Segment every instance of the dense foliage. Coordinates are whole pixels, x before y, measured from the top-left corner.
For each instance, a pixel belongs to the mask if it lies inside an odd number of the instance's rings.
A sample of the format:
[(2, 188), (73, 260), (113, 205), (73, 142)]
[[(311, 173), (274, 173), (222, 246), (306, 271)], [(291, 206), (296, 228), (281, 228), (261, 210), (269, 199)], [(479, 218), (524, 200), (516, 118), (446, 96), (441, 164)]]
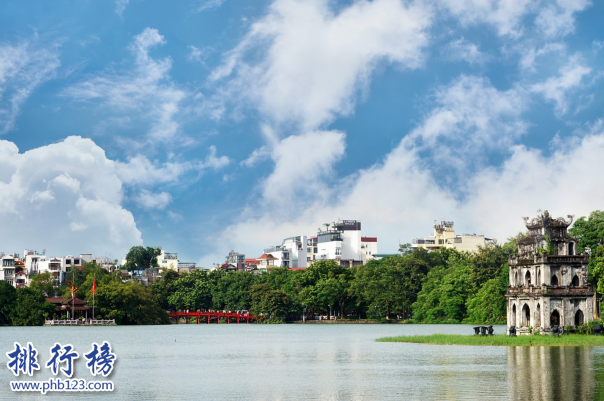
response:
[(161, 253), (161, 249), (156, 247), (133, 246), (129, 251), (125, 258), (126, 262), (123, 267), (129, 271), (138, 270), (144, 270), (145, 268), (158, 267), (157, 258)]
[(22, 286), (16, 289), (7, 282), (2, 280), (0, 283), (0, 325), (28, 326), (41, 325), (47, 317), (51, 317), (54, 310), (54, 306), (46, 301), (43, 292), (38, 289), (29, 287)]
[(200, 271), (179, 275), (174, 272), (164, 273), (164, 280), (151, 285), (152, 291), (158, 298), (158, 303), (169, 310), (246, 310), (265, 316), (267, 322), (279, 322), (302, 313), (304, 307), (307, 313), (320, 315), (336, 314), (341, 318), (357, 318), (392, 319), (397, 317), (410, 317), (419, 322), (505, 322), (505, 291), (508, 284), (507, 259), (516, 247), (516, 236), (503, 246), (491, 244), (472, 254), (444, 248), (432, 252), (406, 247), (402, 255), (371, 261), (366, 265), (349, 268), (340, 266), (334, 261), (317, 261), (305, 270), (291, 270), (284, 268), (274, 268), (267, 274), (256, 275), (245, 272), (227, 272), (218, 270), (207, 273)]

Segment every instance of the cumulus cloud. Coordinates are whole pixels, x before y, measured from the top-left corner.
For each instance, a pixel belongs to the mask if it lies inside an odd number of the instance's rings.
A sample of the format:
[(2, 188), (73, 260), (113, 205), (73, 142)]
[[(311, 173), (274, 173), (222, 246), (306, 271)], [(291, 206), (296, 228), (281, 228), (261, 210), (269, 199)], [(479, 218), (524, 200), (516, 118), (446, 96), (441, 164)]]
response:
[(165, 208), (172, 200), (172, 196), (168, 192), (154, 193), (147, 190), (142, 190), (136, 198), (136, 202), (141, 206), (146, 209), (157, 209), (161, 210)]
[(579, 54), (571, 57), (567, 64), (560, 68), (559, 75), (554, 77), (550, 77), (546, 81), (532, 85), (531, 90), (542, 95), (547, 100), (554, 102), (556, 106), (556, 113), (560, 115), (564, 114), (568, 111), (569, 105), (569, 100), (567, 94), (581, 85), (583, 77), (591, 73), (591, 69), (583, 64)]
[(122, 183), (115, 171), (114, 162), (106, 158), (104, 151), (91, 140), (78, 137), (68, 137), (62, 142), (37, 148), (21, 153), (13, 142), (0, 141), (0, 218), (10, 234), (4, 236), (2, 245), (6, 253), (25, 248), (46, 249), (57, 254), (73, 254), (87, 251), (101, 255), (107, 252), (124, 253), (130, 246), (142, 244), (141, 233), (136, 226), (132, 213), (122, 207)]
[(233, 76), (220, 94), (227, 100), (241, 96), (253, 103), (273, 125), (289, 122), (297, 123), (303, 131), (310, 131), (340, 115), (352, 113), (357, 91), (366, 89), (373, 69), (380, 62), (391, 63), (404, 68), (416, 68), (422, 65), (424, 57), (422, 51), (428, 42), (427, 28), (430, 24), (432, 16), (428, 6), (417, 3), (406, 4), (397, 0), (358, 1), (336, 13), (326, 0), (299, 1), (291, 0), (277, 0), (271, 5), (267, 15), (255, 23), (240, 44), (225, 56), (224, 64), (212, 73), (211, 81)]
[(182, 108), (181, 103), (189, 94), (184, 90), (178, 88), (171, 82), (169, 72), (172, 66), (172, 61), (169, 57), (157, 60), (153, 59), (149, 54), (153, 48), (166, 43), (165, 39), (156, 29), (146, 28), (141, 34), (137, 35), (129, 48), (135, 59), (135, 68), (118, 72), (111, 70), (98, 73), (87, 79), (66, 89), (63, 94), (79, 101), (98, 101), (117, 112), (131, 113), (135, 111), (153, 120), (148, 133), (150, 141), (166, 141), (173, 140), (179, 132), (180, 124), (177, 117)]
[(551, 156), (545, 156), (542, 151), (521, 146), (514, 147), (512, 156), (504, 162), (500, 169), (491, 167), (474, 176), (472, 180), (472, 192), (465, 207), (465, 213), (472, 217), (475, 225), (483, 230), (490, 230), (501, 239), (524, 229), (519, 216), (533, 215), (537, 209), (548, 209), (552, 214), (563, 216), (570, 214), (585, 216), (594, 210), (601, 209), (600, 201), (604, 195), (604, 188), (593, 183), (599, 181), (598, 174), (604, 167), (604, 132), (600, 123), (598, 130), (583, 137), (565, 140), (565, 144), (554, 151)]
[(14, 129), (16, 119), (19, 114), (21, 107), (35, 89), (45, 82), (55, 77), (57, 69), (61, 66), (57, 44), (43, 44), (38, 37), (31, 40), (25, 40), (15, 44), (0, 43), (0, 136)]

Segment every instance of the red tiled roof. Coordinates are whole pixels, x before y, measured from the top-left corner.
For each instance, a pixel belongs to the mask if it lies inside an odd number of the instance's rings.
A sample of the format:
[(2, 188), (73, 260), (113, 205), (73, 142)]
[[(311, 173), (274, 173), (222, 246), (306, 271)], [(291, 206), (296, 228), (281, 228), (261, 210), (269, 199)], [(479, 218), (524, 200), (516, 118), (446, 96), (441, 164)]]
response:
[(293, 268), (289, 268), (289, 270), (304, 270), (307, 268), (303, 267), (297, 267)]
[(256, 259), (259, 260), (277, 260), (279, 259), (270, 254), (263, 254), (263, 255)]
[(377, 242), (377, 237), (361, 237), (361, 242)]
[(245, 259), (245, 263), (250, 264), (254, 264), (258, 263), (258, 260), (256, 259)]

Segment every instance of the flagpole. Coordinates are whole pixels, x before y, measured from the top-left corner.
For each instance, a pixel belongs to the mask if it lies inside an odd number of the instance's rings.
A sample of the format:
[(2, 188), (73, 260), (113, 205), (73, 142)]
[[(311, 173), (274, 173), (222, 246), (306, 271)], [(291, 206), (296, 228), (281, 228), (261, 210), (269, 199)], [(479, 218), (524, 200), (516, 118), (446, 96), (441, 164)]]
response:
[[(74, 290), (75, 286), (72, 282), (72, 292), (71, 290), (72, 296), (72, 321), (74, 318)], [(75, 272), (76, 271), (72, 270), (72, 280), (75, 281)]]
[[(93, 288), (93, 309), (92, 320), (94, 320), (94, 316), (95, 300), (95, 288)], [(95, 287), (95, 274), (93, 274), (93, 287)]]

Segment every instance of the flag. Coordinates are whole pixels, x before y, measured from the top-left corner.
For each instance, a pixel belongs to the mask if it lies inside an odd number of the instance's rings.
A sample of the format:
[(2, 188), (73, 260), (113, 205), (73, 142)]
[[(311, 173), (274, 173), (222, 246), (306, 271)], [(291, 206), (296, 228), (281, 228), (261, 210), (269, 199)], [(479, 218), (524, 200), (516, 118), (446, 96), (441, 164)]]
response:
[(73, 283), (72, 283), (68, 280), (64, 280), (68, 283), (71, 284), (72, 288), (71, 286), (71, 290), (72, 300), (75, 296), (75, 292), (80, 288), (75, 287)]
[(96, 282), (94, 279), (91, 293), (94, 294), (96, 287)]

